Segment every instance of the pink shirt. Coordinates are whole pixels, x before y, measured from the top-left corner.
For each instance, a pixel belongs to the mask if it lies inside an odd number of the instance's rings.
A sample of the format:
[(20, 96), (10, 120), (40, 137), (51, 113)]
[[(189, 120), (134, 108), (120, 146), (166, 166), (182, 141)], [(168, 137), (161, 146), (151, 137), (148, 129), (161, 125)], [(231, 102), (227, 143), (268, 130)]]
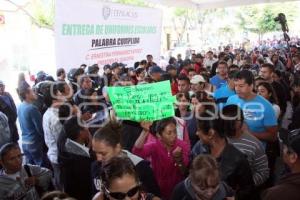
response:
[(186, 167), (189, 162), (189, 150), (188, 145), (184, 142), (178, 139), (176, 140), (175, 144), (171, 150), (172, 151), (168, 151), (164, 145), (162, 144), (160, 140), (156, 139), (155, 141), (147, 144), (144, 144), (144, 148), (139, 148), (133, 147), (133, 153), (145, 159), (151, 157), (151, 163), (153, 170), (155, 176), (161, 191), (162, 197), (167, 200), (169, 200), (171, 195), (172, 191), (177, 184), (184, 179), (184, 177), (181, 172), (178, 166), (176, 166), (172, 156), (172, 152), (174, 151), (176, 147), (181, 147), (183, 154), (183, 163)]

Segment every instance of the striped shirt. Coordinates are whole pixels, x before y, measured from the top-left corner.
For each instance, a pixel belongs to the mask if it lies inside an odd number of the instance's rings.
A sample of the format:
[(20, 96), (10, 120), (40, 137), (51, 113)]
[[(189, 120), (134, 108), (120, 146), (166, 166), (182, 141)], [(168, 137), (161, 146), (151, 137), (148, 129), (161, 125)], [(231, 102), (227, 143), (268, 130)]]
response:
[(229, 143), (233, 144), (233, 145), (247, 156), (247, 159), (251, 168), (253, 176), (253, 179), (256, 186), (263, 184), (268, 178), (269, 177), (269, 173), (268, 160), (262, 143), (256, 138), (248, 133), (244, 133), (239, 137), (241, 138), (228, 138)]

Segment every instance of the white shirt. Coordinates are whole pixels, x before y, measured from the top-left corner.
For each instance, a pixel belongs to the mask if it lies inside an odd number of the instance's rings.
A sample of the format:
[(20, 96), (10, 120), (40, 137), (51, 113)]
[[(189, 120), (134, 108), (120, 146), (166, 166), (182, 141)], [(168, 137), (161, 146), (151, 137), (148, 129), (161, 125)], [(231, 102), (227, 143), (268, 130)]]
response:
[(204, 66), (205, 68), (209, 67), (207, 66), (212, 67), (213, 64), (218, 61), (218, 60), (214, 58), (210, 59), (206, 58), (204, 60)]
[(3, 174), (10, 178), (14, 180), (18, 180), (16, 179), (21, 177), (20, 171), (17, 172), (13, 174), (9, 174), (5, 173), (4, 169), (3, 171)]
[(272, 104), (272, 106), (275, 112), (276, 118), (277, 120), (279, 117), (281, 112), (280, 107), (276, 104)]
[(48, 108), (43, 117), (43, 125), (45, 142), (48, 148), (48, 150), (47, 154), (50, 161), (55, 164), (58, 164), (57, 157), (58, 156), (57, 143), (59, 135), (61, 132), (63, 127), (59, 120), (58, 112), (58, 108), (55, 108), (51, 107), (49, 108)]

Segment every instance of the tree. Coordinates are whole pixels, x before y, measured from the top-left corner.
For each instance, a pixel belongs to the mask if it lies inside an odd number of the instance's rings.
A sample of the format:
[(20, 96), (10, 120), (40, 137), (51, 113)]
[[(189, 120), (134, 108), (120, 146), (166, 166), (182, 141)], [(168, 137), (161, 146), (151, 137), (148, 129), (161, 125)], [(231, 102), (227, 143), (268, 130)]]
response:
[(293, 22), (296, 18), (298, 11), (298, 4), (294, 3), (281, 3), (279, 4), (269, 4), (263, 5), (244, 6), (239, 8), (236, 16), (239, 20), (239, 25), (241, 29), (258, 34), (260, 39), (265, 33), (281, 30), (280, 29), (279, 23), (274, 21), (274, 18), (278, 16), (278, 13), (286, 13), (288, 22), (289, 23)]
[(5, 0), (15, 6), (17, 9), (23, 11), (25, 15), (27, 15), (31, 20), (33, 24), (41, 28), (46, 28), (52, 30), (53, 30), (54, 18), (54, 0), (48, 1), (46, 5), (45, 2), (40, 0), (32, 0), (31, 3), (31, 9), (28, 10), (24, 7), (16, 3), (15, 1), (11, 0)]

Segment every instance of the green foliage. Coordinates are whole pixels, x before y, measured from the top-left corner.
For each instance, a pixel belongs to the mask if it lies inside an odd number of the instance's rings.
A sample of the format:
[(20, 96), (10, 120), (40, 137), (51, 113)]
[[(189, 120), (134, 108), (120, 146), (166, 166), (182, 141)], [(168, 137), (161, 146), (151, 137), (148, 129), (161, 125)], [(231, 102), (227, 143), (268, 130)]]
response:
[(185, 8), (175, 8), (174, 10), (174, 14), (177, 18), (178, 17), (184, 16), (188, 14), (189, 10)]
[(261, 15), (258, 17), (257, 21), (257, 25), (259, 32), (263, 34), (269, 32), (275, 31), (278, 30), (277, 26), (277, 22), (274, 21), (274, 19), (276, 16), (277, 15), (271, 7), (265, 7), (262, 11)]
[(31, 8), (32, 15), (34, 23), (41, 27), (52, 29), (53, 29), (54, 21), (54, 0), (47, 1), (47, 2), (40, 0), (35, 0), (32, 5)]
[(289, 24), (296, 19), (299, 8), (297, 3), (282, 3), (278, 4), (272, 4), (245, 6), (241, 7), (237, 10), (237, 14), (236, 16), (239, 20), (239, 27), (243, 30), (260, 34), (264, 34), (266, 33), (280, 30), (280, 25), (273, 19), (278, 16), (279, 13), (285, 13)]

